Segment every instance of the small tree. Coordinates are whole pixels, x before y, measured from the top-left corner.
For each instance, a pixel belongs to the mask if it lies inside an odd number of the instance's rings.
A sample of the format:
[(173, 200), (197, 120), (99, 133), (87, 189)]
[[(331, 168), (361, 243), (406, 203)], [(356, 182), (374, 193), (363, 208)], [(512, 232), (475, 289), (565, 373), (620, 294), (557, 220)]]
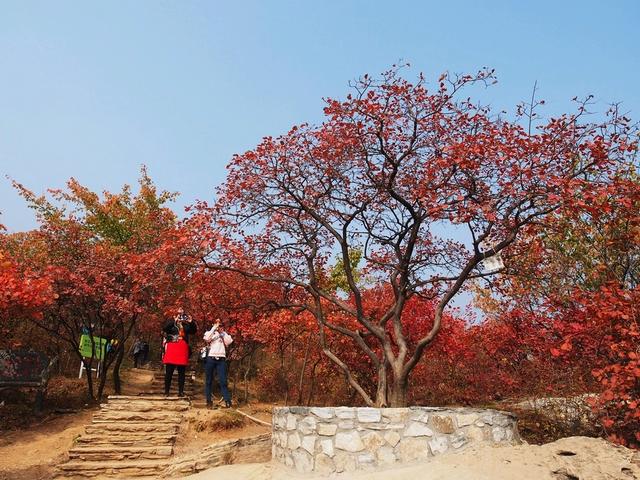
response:
[[(493, 82), (492, 71), (482, 71), (472, 76), (442, 76), (435, 91), (428, 91), (422, 76), (415, 85), (401, 78), (395, 68), (378, 80), (366, 76), (356, 82), (346, 101), (326, 100), (325, 122), (316, 127), (304, 124), (277, 138), (266, 137), (255, 149), (234, 157), (215, 208), (199, 210), (211, 216), (219, 240), (205, 259), (210, 268), (232, 270), (254, 278), (285, 285), (292, 292), (286, 307), (307, 309), (316, 318), (322, 350), (343, 373), (368, 406), (405, 406), (410, 374), (440, 330), (446, 308), (470, 279), (488, 278), (494, 273), (483, 269), (483, 260), (508, 251), (526, 226), (543, 223), (548, 214), (571, 204), (578, 194), (584, 202), (608, 179), (607, 171), (625, 156), (629, 145), (627, 120), (616, 115), (597, 125), (580, 122), (587, 106), (581, 103), (576, 114), (556, 117), (534, 131), (520, 124), (523, 115), (532, 118), (532, 112), (520, 108), (520, 117), (512, 122), (493, 115), (489, 109), (455, 97), (467, 84)], [(375, 388), (367, 390), (353, 374), (348, 362), (332, 350), (326, 336), (328, 331), (345, 337), (371, 361)], [(415, 295), (436, 301), (430, 328), (417, 342), (410, 344), (402, 320), (406, 303)], [(363, 299), (366, 289), (378, 284), (389, 286), (393, 294), (379, 314), (367, 308)], [(347, 295), (331, 286), (328, 260), (337, 253), (346, 282)], [(353, 260), (355, 251), (362, 251), (361, 281), (357, 278)]]

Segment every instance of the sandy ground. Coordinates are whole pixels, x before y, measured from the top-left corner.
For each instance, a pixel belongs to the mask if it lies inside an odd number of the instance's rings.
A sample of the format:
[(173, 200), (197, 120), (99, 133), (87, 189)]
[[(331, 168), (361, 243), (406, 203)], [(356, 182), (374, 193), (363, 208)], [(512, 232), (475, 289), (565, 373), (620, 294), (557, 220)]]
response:
[(358, 474), (342, 474), (325, 477), (306, 475), (296, 475), (273, 464), (232, 465), (211, 469), (185, 478), (192, 480), (297, 480), (317, 478), (328, 478), (362, 480), (512, 480), (640, 480), (640, 453), (613, 445), (603, 440), (584, 437), (571, 437), (541, 446), (523, 445), (512, 447), (479, 447), (460, 453), (440, 456), (425, 464)]
[(33, 427), (27, 431), (5, 433), (0, 441), (0, 480), (7, 478), (18, 479), (18, 478), (31, 479), (46, 478), (49, 474), (51, 468), (65, 457), (67, 451), (73, 444), (74, 439), (84, 431), (84, 424), (89, 423), (94, 412), (90, 410), (85, 410), (77, 413), (62, 415), (52, 419), (48, 419), (44, 424)]

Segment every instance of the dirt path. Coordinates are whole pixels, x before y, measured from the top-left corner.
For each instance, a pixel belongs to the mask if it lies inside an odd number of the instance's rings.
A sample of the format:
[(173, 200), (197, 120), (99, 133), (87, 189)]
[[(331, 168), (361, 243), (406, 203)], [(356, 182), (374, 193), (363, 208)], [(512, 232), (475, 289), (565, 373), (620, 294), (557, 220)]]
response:
[(4, 435), (0, 441), (0, 480), (26, 480), (51, 478), (54, 465), (63, 459), (67, 451), (73, 444), (74, 440), (83, 432), (85, 424), (89, 422), (95, 410), (84, 410), (77, 413), (61, 415), (47, 419), (42, 423), (32, 427), (27, 431), (12, 432)]

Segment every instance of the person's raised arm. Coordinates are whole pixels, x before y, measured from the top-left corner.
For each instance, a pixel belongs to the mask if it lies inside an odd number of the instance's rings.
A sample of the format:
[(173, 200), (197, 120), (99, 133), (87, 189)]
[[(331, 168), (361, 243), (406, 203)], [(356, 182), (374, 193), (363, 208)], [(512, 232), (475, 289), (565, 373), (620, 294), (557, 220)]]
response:
[(203, 338), (206, 342), (210, 342), (212, 341), (219, 336), (218, 330), (220, 322), (221, 321), (217, 318), (212, 328), (206, 331)]

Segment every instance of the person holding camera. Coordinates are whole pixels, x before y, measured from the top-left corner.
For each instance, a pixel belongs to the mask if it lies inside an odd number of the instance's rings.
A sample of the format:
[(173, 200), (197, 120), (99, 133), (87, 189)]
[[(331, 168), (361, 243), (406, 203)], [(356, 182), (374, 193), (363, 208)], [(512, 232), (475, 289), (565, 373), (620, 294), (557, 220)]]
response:
[(184, 396), (184, 391), (186, 367), (188, 365), (190, 353), (189, 343), (189, 335), (196, 333), (197, 329), (196, 323), (191, 316), (185, 314), (183, 308), (179, 308), (177, 314), (171, 319), (167, 321), (163, 329), (166, 343), (163, 358), (163, 363), (165, 366), (165, 383), (164, 388), (165, 396), (169, 396), (172, 378), (175, 370), (178, 369), (178, 396)]
[(225, 330), (222, 322), (218, 317), (210, 329), (206, 331), (203, 338), (206, 343), (205, 352), (205, 395), (208, 408), (213, 406), (212, 397), (212, 388), (214, 372), (216, 372), (218, 378), (218, 382), (224, 399), (226, 408), (231, 407), (231, 396), (227, 384), (227, 374), (226, 349), (233, 341), (232, 337)]

